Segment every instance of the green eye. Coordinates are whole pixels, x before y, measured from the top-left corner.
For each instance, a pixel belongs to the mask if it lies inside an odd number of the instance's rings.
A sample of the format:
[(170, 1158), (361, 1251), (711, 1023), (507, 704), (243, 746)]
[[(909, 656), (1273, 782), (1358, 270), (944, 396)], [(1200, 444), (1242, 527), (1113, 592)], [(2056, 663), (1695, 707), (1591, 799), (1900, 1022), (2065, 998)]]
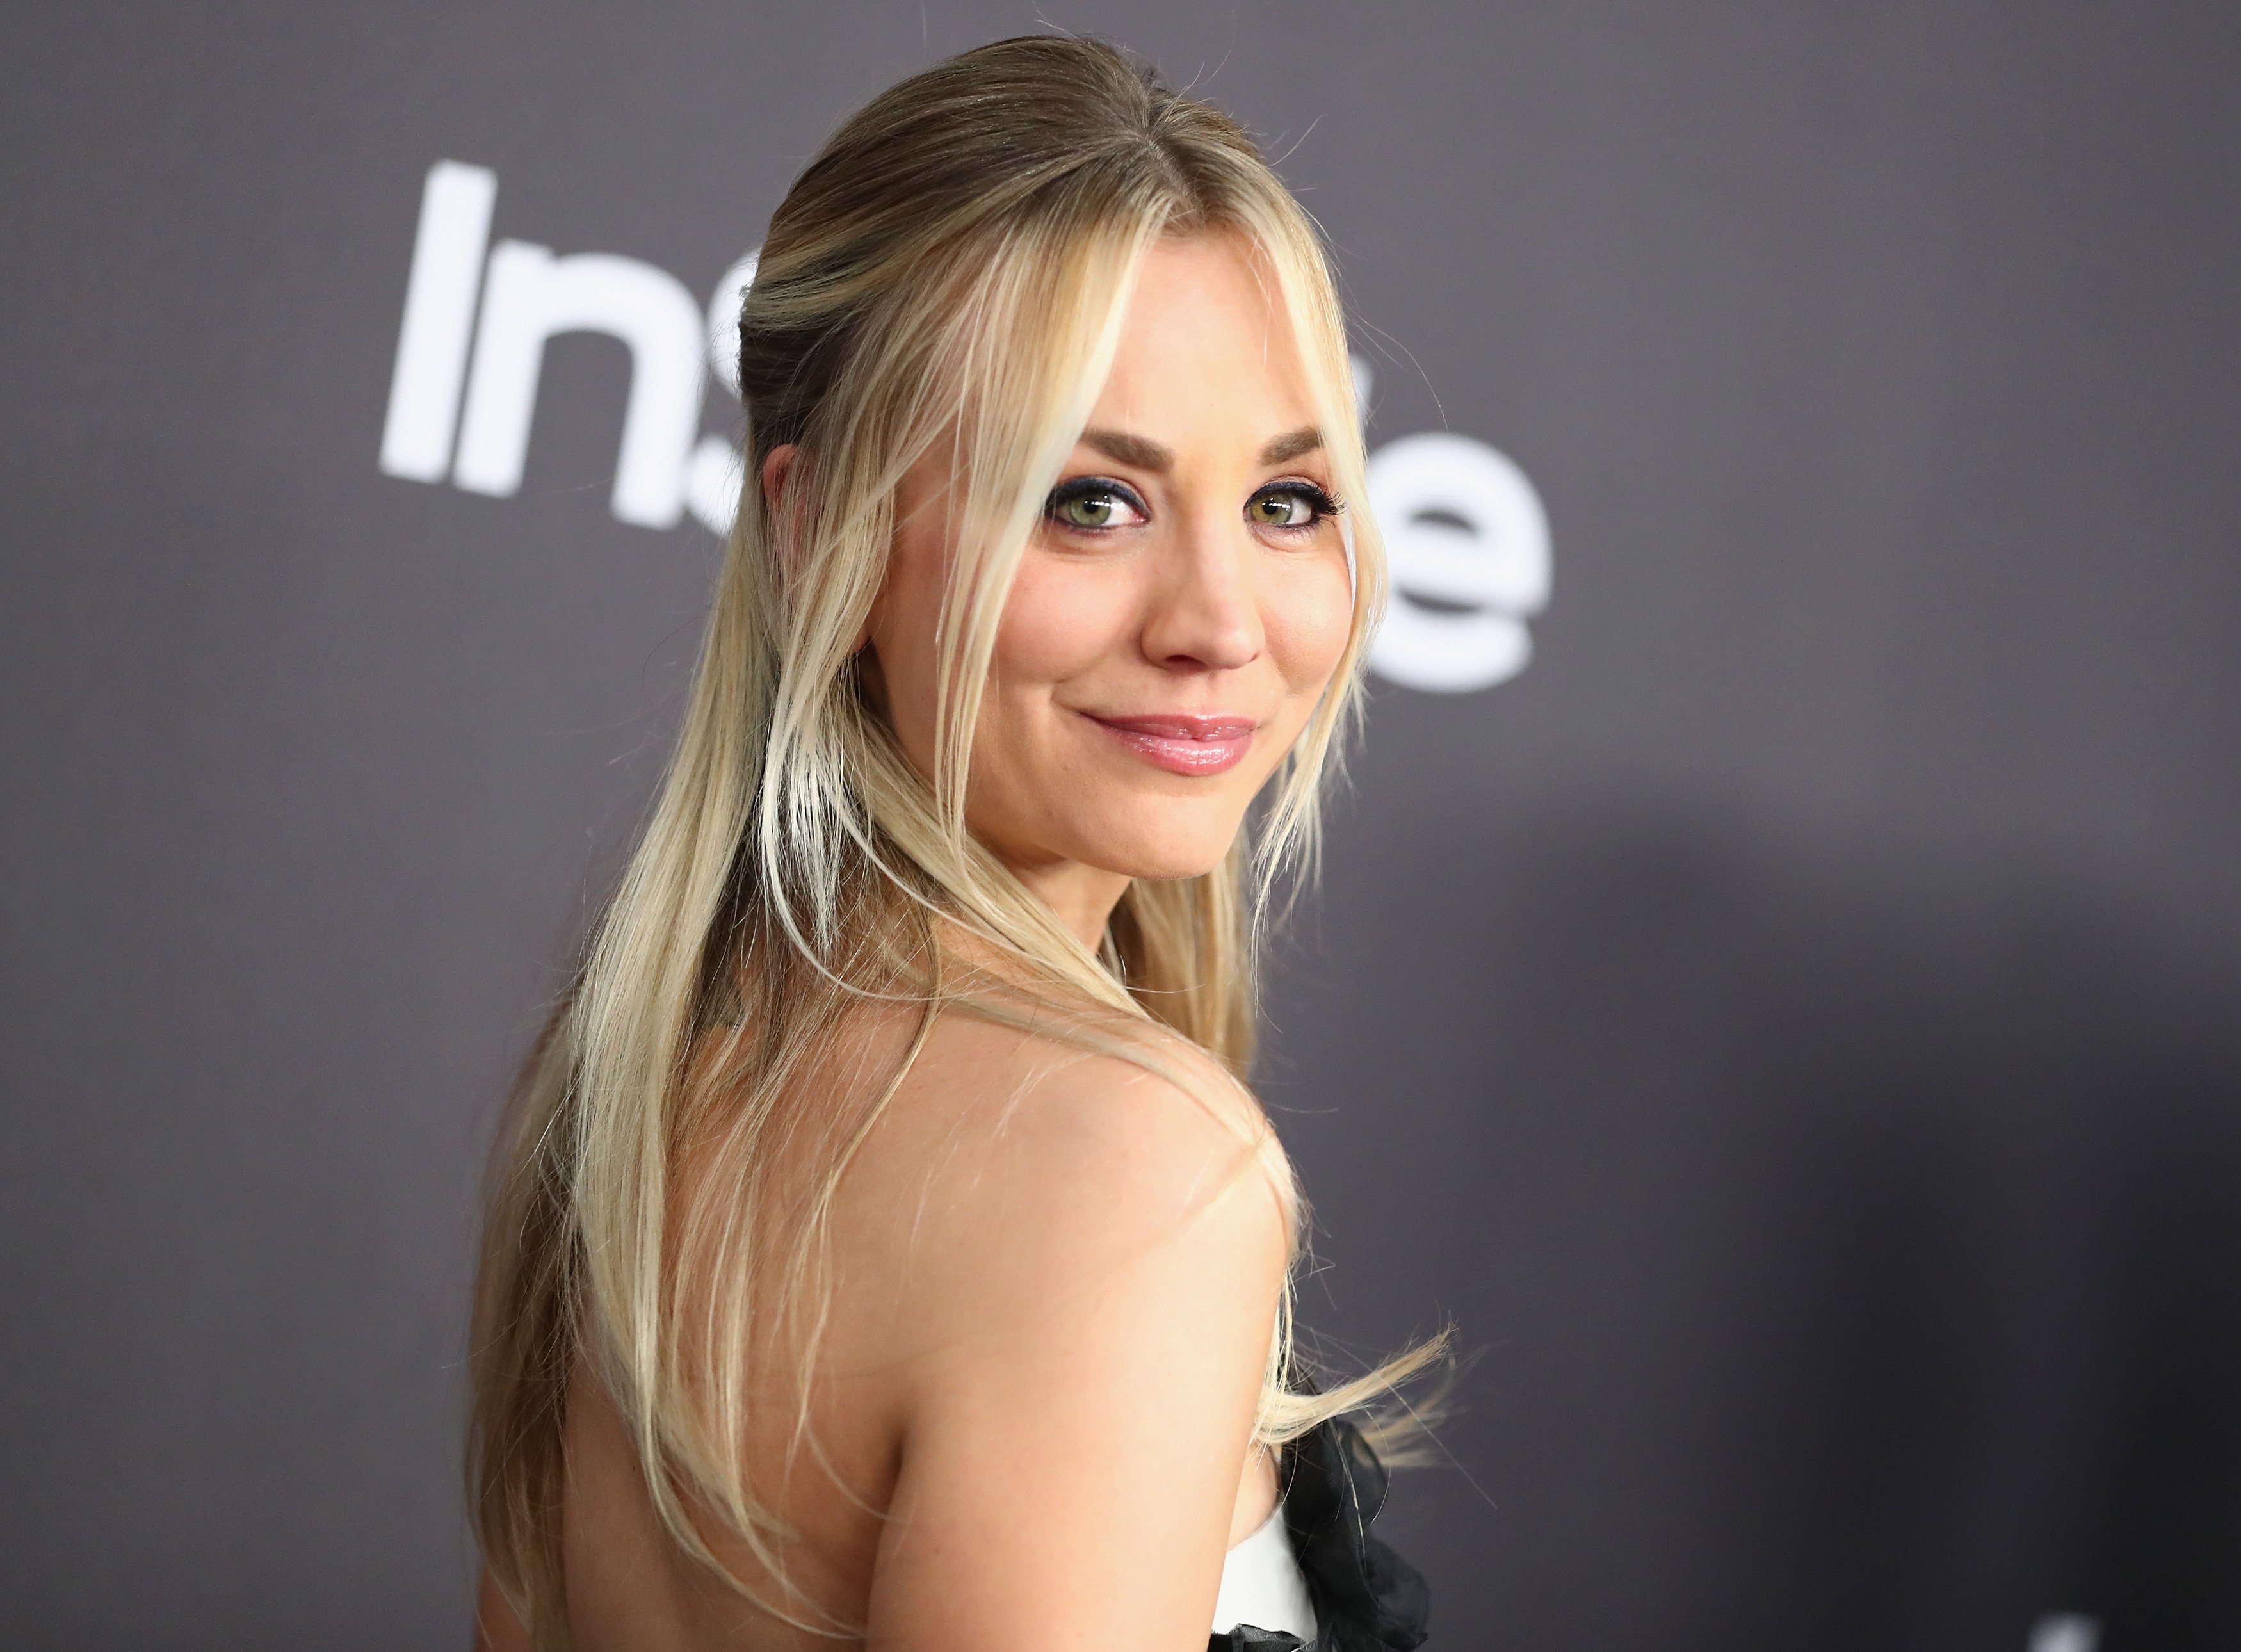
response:
[(1337, 504), (1319, 490), (1297, 485), (1268, 489), (1253, 496), (1245, 508), (1248, 519), (1254, 526), (1280, 529), (1308, 528), (1335, 511)]
[(1110, 525), (1120, 507), (1120, 501), (1111, 493), (1094, 492), (1073, 495), (1058, 500), (1054, 512), (1056, 518), (1069, 526), (1091, 529)]
[(1127, 486), (1107, 478), (1082, 478), (1062, 483), (1049, 497), (1045, 508), (1046, 518), (1062, 528), (1087, 532), (1142, 525), (1149, 517), (1140, 499)]

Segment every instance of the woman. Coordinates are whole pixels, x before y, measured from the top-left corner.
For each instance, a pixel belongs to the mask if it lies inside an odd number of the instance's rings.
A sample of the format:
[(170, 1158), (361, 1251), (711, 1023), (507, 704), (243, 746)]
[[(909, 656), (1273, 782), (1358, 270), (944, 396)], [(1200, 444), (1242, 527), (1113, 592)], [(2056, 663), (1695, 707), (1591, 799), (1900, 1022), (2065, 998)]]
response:
[(1431, 1357), (1429, 1349), (1321, 1395), (1292, 1368), (1287, 1285), (1302, 1221), (1288, 1162), (1250, 1093), (1254, 906), (1313, 843), (1315, 800), (1382, 591), (1375, 528), (1339, 503), (1361, 492), (1361, 455), (1340, 311), (1313, 228), (1237, 126), (1096, 43), (1037, 37), (987, 46), (905, 80), (843, 126), (775, 214), (741, 320), (750, 471), (680, 746), (645, 839), (526, 1079), (498, 1165), (477, 1313), (476, 1481), (485, 1645), (654, 1652), (866, 1644), (942, 1652), (1091, 1643), (1144, 1649), (1220, 1647), (1413, 1648), (1422, 1638), (1422, 1584), (1365, 1532), (1383, 1480), (1361, 1435), (1340, 1420)]

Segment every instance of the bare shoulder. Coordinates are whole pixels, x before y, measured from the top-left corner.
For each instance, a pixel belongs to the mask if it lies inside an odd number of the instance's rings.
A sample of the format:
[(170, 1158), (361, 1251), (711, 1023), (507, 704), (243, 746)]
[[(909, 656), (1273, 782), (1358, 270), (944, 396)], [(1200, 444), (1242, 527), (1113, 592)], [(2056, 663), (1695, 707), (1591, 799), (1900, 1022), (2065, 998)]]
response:
[(1122, 1054), (1084, 1047), (1074, 1039), (945, 1013), (865, 1148), (853, 1208), (864, 1270), (843, 1286), (853, 1311), (884, 1304), (870, 1339), (884, 1415), (893, 1419), (895, 1475), (870, 1609), (873, 1644), (1023, 1645), (1021, 1625), (1137, 1620), (1205, 1625), (1214, 1600), (1226, 1535), (1234, 1526), (1288, 1262), (1288, 1223), (1260, 1110), (1201, 1053), (1161, 1040)]
[(935, 1022), (847, 1174), (844, 1247), (857, 1253), (857, 1279), (904, 1283), (891, 1324), (909, 1341), (1001, 1330), (1010, 1322), (1047, 1326), (1070, 1305), (1138, 1293), (1147, 1280), (1175, 1271), (1243, 1302), (1274, 1301), (1288, 1257), (1292, 1214), (1288, 1168), (1256, 1103), (1205, 1053), (1181, 1039), (1156, 1033), (1119, 1054), (1061, 1033), (1023, 1029), (967, 1013), (946, 1012)]

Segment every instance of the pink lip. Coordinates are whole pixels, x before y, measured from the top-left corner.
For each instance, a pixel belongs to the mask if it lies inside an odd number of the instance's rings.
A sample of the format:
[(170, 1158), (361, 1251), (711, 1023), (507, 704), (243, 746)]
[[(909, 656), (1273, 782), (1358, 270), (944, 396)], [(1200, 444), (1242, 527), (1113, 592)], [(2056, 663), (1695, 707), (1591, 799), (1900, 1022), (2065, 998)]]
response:
[(1250, 749), (1257, 722), (1242, 717), (1173, 715), (1108, 716), (1084, 713), (1132, 752), (1154, 766), (1175, 773), (1194, 776), (1218, 774), (1235, 766)]

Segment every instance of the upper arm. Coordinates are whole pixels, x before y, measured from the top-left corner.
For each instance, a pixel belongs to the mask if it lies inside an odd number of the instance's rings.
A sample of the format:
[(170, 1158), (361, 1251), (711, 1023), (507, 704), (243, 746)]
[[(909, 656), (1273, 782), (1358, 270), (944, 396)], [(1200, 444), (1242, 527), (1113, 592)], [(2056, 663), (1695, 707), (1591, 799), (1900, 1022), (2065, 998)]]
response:
[(869, 1643), (925, 1652), (987, 1652), (1048, 1646), (1054, 1631), (1148, 1649), (1204, 1645), (1289, 1253), (1286, 1209), (1250, 1144), (1174, 1086), (1113, 1060), (1088, 1060), (1038, 1083), (987, 1137), (971, 1141), (929, 1174), (913, 1267), (913, 1356), (906, 1382), (901, 1466), (874, 1575)]

